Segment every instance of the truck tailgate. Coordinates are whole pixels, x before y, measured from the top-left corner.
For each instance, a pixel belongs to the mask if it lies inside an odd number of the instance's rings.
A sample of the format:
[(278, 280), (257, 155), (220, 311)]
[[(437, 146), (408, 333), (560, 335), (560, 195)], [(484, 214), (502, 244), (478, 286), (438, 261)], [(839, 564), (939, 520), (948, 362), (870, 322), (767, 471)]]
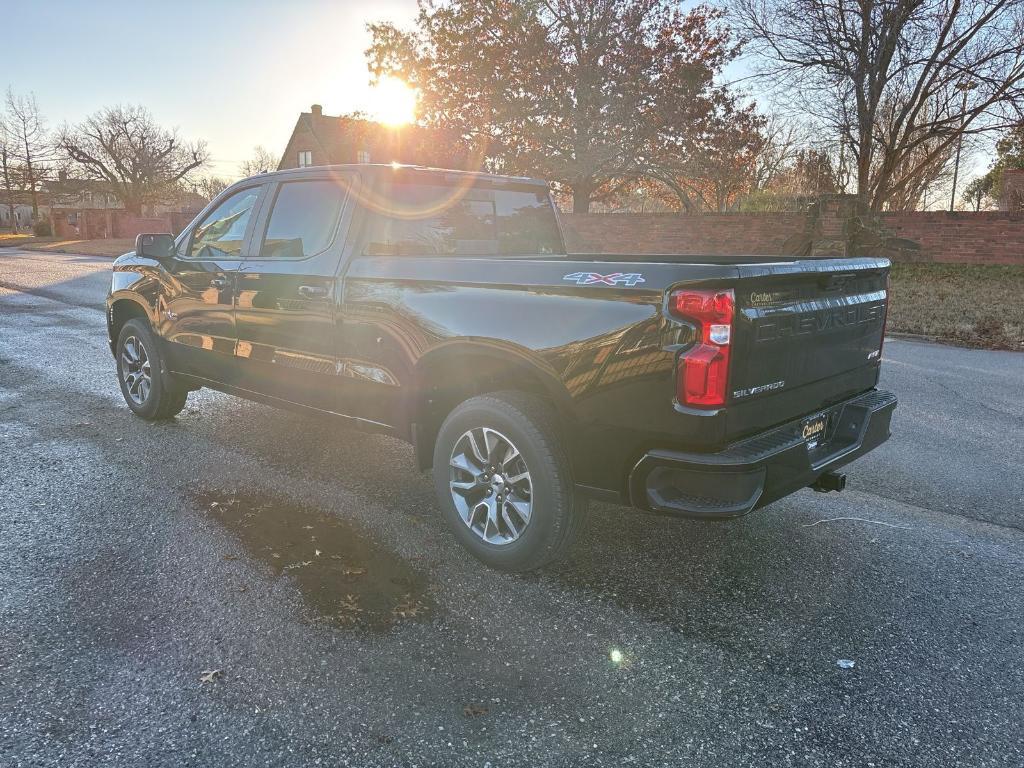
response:
[(738, 265), (739, 274), (735, 289), (736, 308), (732, 356), (728, 388), (729, 434), (733, 437), (816, 410), (876, 384), (888, 297), (887, 286), (889, 263), (883, 259), (829, 259)]

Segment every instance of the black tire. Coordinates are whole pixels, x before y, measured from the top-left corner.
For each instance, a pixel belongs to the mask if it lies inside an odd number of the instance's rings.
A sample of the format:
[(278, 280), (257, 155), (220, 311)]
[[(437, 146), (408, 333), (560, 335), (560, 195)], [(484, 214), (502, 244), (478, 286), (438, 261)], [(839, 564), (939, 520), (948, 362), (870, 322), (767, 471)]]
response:
[[(146, 420), (153, 421), (169, 419), (179, 413), (186, 405), (188, 390), (175, 383), (170, 375), (165, 369), (157, 339), (147, 323), (140, 319), (132, 319), (125, 323), (119, 334), (116, 348), (117, 374), (122, 394), (127, 405), (138, 416)], [(139, 403), (140, 391), (129, 392), (129, 385), (125, 375), (126, 367), (131, 365), (126, 357), (125, 347), (132, 338), (141, 344), (149, 365), (149, 387), (145, 397)]]
[[(433, 471), (437, 495), (443, 513), (461, 544), (486, 565), (504, 571), (527, 572), (563, 559), (576, 541), (586, 515), (586, 500), (576, 497), (570, 461), (556, 427), (558, 420), (555, 410), (541, 398), (519, 392), (498, 392), (472, 398), (457, 406), (444, 421), (435, 443)], [(465, 522), (456, 506), (450, 484), (452, 477), (451, 461), (456, 445), (466, 432), (480, 428), (496, 430), (509, 438), (525, 462), (531, 478), (531, 511), (529, 521), (518, 538), (507, 543), (493, 544), (486, 541)]]

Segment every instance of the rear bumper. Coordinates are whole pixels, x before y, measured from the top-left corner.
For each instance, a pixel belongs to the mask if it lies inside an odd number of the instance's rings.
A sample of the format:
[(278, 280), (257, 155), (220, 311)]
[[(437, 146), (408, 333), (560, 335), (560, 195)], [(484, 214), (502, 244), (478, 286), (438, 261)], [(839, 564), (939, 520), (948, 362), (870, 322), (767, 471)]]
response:
[[(898, 400), (892, 393), (873, 390), (856, 397), (736, 443), (717, 453), (694, 453), (665, 450), (651, 450), (634, 466), (629, 478), (630, 503), (639, 509), (696, 518), (720, 519), (740, 516), (811, 484), (824, 473), (838, 469), (881, 444), (890, 436), (890, 419)], [(826, 418), (828, 426), (823, 436), (813, 447), (802, 435), (803, 424), (810, 416)]]

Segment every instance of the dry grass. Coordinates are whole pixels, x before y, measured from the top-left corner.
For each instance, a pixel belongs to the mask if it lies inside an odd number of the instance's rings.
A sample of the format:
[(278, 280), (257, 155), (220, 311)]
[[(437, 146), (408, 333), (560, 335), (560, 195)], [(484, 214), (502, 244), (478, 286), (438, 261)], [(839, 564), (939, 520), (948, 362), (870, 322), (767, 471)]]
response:
[(38, 240), (31, 232), (20, 232), (16, 234), (8, 230), (9, 231), (0, 231), (0, 245), (8, 246), (13, 245), (19, 245), (26, 242), (32, 242)]
[(897, 264), (892, 267), (892, 300), (888, 317), (888, 330), (921, 335), (961, 345), (999, 349), (1024, 350), (1024, 265)]

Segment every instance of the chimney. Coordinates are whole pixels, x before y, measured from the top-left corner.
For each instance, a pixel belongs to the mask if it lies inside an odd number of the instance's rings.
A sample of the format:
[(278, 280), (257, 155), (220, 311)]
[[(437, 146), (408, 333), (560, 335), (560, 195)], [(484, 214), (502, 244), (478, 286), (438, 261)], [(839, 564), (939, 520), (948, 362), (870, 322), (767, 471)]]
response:
[(318, 117), (322, 117), (322, 105), (318, 104), (311, 104), (311, 112), (313, 116)]

